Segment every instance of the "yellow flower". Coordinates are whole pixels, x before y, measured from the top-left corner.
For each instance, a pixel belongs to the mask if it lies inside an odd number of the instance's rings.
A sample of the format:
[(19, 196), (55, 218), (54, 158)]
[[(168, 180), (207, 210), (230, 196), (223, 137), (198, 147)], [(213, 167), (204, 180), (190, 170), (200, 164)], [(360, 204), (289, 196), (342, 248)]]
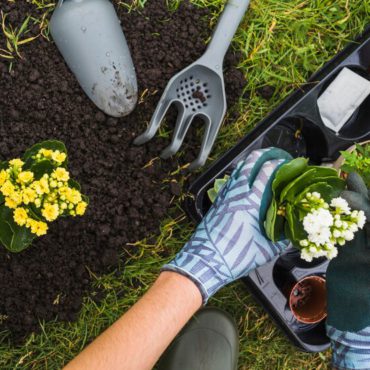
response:
[(36, 235), (39, 236), (45, 235), (47, 233), (48, 227), (46, 223), (41, 221), (36, 221), (32, 219), (29, 219), (27, 223), (27, 227), (31, 228), (31, 232)]
[(59, 206), (56, 204), (51, 204), (47, 203), (46, 205), (45, 203), (43, 210), (42, 209), (42, 214), (46, 220), (50, 222), (55, 220), (58, 217), (59, 213)]
[(8, 178), (8, 174), (5, 170), (1, 170), (0, 173), (0, 186), (2, 186)]
[(48, 149), (43, 148), (41, 149), (40, 149), (38, 153), (42, 155), (42, 156), (46, 158), (50, 158), (52, 157), (53, 151)]
[(14, 159), (10, 161), (9, 160), (9, 164), (15, 167), (22, 167), (24, 163), (21, 159), (17, 158), (15, 159)]
[(22, 194), (23, 198), (23, 203), (27, 205), (30, 203), (34, 202), (36, 198), (36, 191), (31, 188), (26, 188), (23, 192)]
[(4, 196), (8, 196), (12, 194), (14, 192), (15, 188), (13, 184), (8, 180), (2, 185), (1, 189), (1, 193), (2, 192)]
[(20, 192), (15, 191), (8, 197), (11, 198), (17, 205), (21, 203), (22, 203), (22, 193)]
[(66, 193), (66, 197), (67, 201), (71, 202), (73, 204), (77, 204), (82, 201), (81, 193), (77, 190), (72, 188), (69, 192)]
[(59, 168), (55, 169), (52, 175), (53, 177), (57, 179), (57, 181), (61, 181), (66, 182), (70, 179), (69, 173), (66, 169), (62, 167), (57, 167)]
[(82, 202), (78, 203), (78, 204), (76, 208), (76, 214), (80, 216), (84, 215), (85, 212), (87, 207), (87, 203), (85, 202)]
[(28, 183), (32, 181), (34, 177), (33, 173), (30, 171), (23, 171), (18, 174), (18, 178), (19, 182), (24, 183), (24, 184)]
[(20, 226), (24, 226), (27, 222), (28, 216), (27, 212), (24, 208), (20, 207), (15, 209), (13, 217), (15, 222)]
[(57, 150), (52, 153), (52, 158), (54, 161), (59, 163), (59, 164), (63, 163), (66, 159), (66, 154), (63, 152), (59, 152), (61, 151)]
[(48, 182), (47, 178), (42, 177), (39, 181), (34, 181), (32, 185), (38, 195), (48, 194), (50, 191)]
[(9, 208), (14, 209), (16, 208), (18, 204), (12, 199), (10, 197), (6, 197), (5, 200), (5, 205)]

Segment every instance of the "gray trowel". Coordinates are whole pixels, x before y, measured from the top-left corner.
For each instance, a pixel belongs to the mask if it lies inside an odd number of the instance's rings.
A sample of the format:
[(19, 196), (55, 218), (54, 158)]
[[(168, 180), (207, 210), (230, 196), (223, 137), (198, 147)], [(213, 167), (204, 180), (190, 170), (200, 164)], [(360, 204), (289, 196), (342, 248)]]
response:
[(135, 71), (129, 49), (113, 5), (107, 0), (59, 0), (50, 22), (50, 30), (53, 38), (59, 50), (85, 92), (94, 103), (109, 116), (122, 117), (132, 112), (136, 105), (138, 91)]

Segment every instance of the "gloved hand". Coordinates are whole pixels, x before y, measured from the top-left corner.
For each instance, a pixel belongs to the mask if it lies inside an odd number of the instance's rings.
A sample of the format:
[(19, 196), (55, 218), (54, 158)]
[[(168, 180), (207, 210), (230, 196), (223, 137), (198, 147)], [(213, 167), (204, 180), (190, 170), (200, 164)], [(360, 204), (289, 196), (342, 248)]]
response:
[(269, 261), (287, 246), (287, 241), (273, 243), (264, 236), (260, 228), (260, 218), (264, 220), (269, 205), (271, 201), (271, 184), (277, 169), (288, 160), (292, 159), (288, 153), (282, 150), (274, 148), (255, 150), (243, 161), (239, 163), (226, 184), (221, 190), (215, 202), (201, 222), (190, 240), (169, 264), (165, 265), (162, 270), (169, 271), (175, 271), (188, 277), (197, 285), (201, 292), (204, 304), (218, 290), (227, 284), (239, 278), (247, 275), (251, 271)]
[[(326, 276), (328, 300), (327, 334), (331, 340), (333, 353), (332, 364), (335, 369), (370, 369), (370, 242), (370, 224), (367, 222), (364, 229), (356, 233), (356, 238), (338, 250), (338, 256), (330, 262)], [(351, 208), (366, 211), (368, 201), (359, 202), (360, 195), (367, 198), (367, 189), (364, 183), (359, 182), (359, 177), (352, 174), (347, 179), (348, 188), (352, 191), (356, 190), (358, 194), (351, 194), (347, 190), (341, 195), (347, 200)]]

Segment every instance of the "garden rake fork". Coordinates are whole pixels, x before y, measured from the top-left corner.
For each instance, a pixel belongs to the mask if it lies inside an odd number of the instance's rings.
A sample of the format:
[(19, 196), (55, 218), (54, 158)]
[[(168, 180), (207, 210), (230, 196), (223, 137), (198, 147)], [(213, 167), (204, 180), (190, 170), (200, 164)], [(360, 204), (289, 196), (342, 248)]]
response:
[(205, 132), (202, 142), (200, 152), (196, 160), (191, 163), (189, 169), (194, 170), (204, 165), (211, 151), (226, 112), (227, 107), (223, 73), (223, 63), (225, 55), (240, 23), (249, 5), (249, 0), (229, 0), (218, 23), (209, 45), (202, 57), (173, 77), (169, 82), (160, 100), (149, 125), (146, 131), (134, 140), (134, 144), (139, 145), (144, 144), (154, 137), (170, 106), (175, 105), (178, 111), (178, 116), (171, 143), (161, 154), (162, 158), (166, 159), (178, 152), (183, 142), (187, 132), (194, 118), (199, 116), (205, 123)]

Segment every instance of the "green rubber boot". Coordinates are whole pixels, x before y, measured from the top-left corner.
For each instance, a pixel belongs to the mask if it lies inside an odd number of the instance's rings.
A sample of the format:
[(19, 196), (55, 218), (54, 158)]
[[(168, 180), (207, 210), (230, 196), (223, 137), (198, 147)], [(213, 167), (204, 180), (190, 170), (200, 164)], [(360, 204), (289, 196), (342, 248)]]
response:
[(236, 370), (237, 366), (239, 341), (237, 327), (235, 321), (228, 313), (216, 308), (204, 308), (199, 311), (195, 315), (178, 335), (161, 358), (158, 366), (158, 370)]

